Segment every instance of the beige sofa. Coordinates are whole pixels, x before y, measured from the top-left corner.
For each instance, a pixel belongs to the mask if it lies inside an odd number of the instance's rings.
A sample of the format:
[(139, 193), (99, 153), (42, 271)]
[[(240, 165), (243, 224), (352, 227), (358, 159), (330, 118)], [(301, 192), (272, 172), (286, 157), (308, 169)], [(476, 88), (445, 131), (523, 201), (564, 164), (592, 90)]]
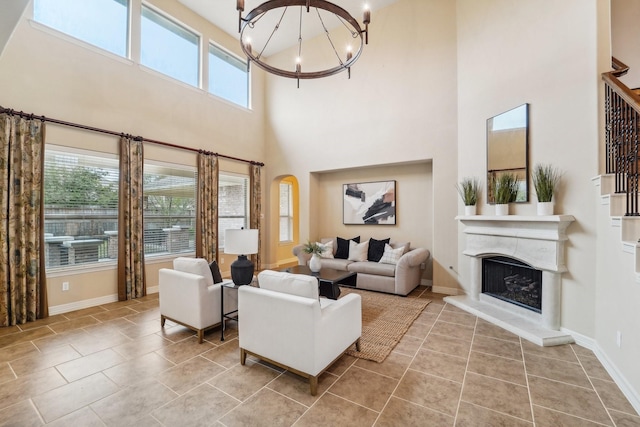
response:
[[(422, 265), (427, 262), (431, 252), (424, 248), (409, 249), (409, 243), (400, 243), (391, 241), (390, 246), (394, 248), (405, 246), (405, 251), (395, 265), (368, 261), (351, 261), (347, 259), (329, 258), (321, 258), (322, 267), (345, 271), (357, 272), (357, 288), (377, 291), (405, 296), (417, 287), (420, 283), (423, 270)], [(304, 245), (298, 245), (293, 248), (293, 253), (298, 259), (299, 265), (307, 265), (311, 255), (303, 251)], [(335, 255), (337, 248), (336, 238), (322, 238), (321, 243), (333, 242), (333, 254)]]

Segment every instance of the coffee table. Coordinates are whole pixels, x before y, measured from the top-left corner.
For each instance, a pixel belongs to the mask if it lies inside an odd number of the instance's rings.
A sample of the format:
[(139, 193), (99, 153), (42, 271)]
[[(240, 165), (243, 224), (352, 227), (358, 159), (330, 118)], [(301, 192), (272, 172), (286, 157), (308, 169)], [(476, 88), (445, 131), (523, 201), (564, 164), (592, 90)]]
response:
[(356, 273), (328, 268), (323, 268), (317, 273), (313, 273), (308, 266), (298, 265), (281, 270), (281, 271), (296, 274), (302, 274), (314, 276), (319, 280), (319, 294), (330, 299), (338, 299), (340, 293), (340, 289), (338, 285), (344, 285), (354, 287), (356, 286), (357, 275)]

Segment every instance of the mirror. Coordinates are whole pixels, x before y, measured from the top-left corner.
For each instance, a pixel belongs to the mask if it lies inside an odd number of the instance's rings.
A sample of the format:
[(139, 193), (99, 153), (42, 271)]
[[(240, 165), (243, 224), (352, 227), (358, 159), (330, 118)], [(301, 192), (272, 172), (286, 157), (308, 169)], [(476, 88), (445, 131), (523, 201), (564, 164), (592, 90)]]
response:
[(528, 103), (520, 106), (488, 119), (487, 124), (487, 202), (492, 205), (495, 201), (490, 183), (501, 175), (508, 173), (515, 175), (518, 183), (518, 193), (515, 202), (528, 202)]

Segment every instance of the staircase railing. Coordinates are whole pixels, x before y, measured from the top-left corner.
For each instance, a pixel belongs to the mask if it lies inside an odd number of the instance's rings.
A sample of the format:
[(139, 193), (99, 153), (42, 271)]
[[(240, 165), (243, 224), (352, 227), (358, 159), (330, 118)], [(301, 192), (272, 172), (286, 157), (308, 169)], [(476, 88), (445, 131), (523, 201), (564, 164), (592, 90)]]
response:
[(639, 208), (640, 178), (639, 162), (640, 158), (640, 96), (617, 78), (623, 76), (628, 71), (628, 67), (616, 58), (612, 58), (612, 72), (603, 73), (602, 77), (605, 83), (605, 129), (606, 173), (615, 175), (615, 193), (626, 193), (626, 211), (625, 216), (640, 216)]

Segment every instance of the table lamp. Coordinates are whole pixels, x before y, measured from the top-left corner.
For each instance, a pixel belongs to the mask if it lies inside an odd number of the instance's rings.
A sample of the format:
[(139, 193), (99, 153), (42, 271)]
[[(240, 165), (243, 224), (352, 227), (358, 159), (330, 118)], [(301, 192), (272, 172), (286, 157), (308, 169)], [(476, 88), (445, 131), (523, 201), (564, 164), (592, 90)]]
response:
[(224, 254), (234, 254), (239, 255), (236, 261), (231, 264), (231, 276), (235, 285), (246, 285), (251, 283), (253, 279), (254, 269), (254, 265), (252, 261), (247, 258), (247, 255), (258, 253), (258, 248), (259, 230), (255, 229), (227, 229), (225, 232), (225, 241)]

